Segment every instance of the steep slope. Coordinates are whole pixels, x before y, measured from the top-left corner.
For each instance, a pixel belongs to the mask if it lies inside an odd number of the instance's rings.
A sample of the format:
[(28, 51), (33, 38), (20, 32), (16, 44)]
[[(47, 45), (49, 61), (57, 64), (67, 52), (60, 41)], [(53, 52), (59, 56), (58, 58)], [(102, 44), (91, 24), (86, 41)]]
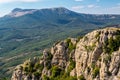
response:
[(28, 80), (71, 80), (114, 80), (119, 80), (120, 78), (120, 28), (109, 27), (111, 28), (99, 29), (101, 30), (96, 30), (87, 34), (83, 37), (80, 37), (76, 39), (74, 38), (69, 38), (63, 41), (62, 41), (55, 43), (51, 49), (45, 49), (43, 52), (43, 56), (40, 58), (29, 59), (22, 64), (17, 66), (14, 71), (11, 79), (14, 80), (23, 80), (21, 79)]
[[(62, 35), (60, 34), (67, 35), (72, 35), (68, 33), (70, 32), (68, 31), (74, 32), (79, 29), (79, 33), (82, 28), (87, 29), (88, 27), (86, 26), (92, 26), (92, 27), (88, 29), (92, 29), (96, 27), (92, 24), (86, 23), (87, 22), (80, 20), (84, 18), (79, 15), (79, 14), (69, 10), (65, 8), (55, 8), (51, 9), (51, 8), (49, 9), (39, 9), (41, 10), (33, 9), (14, 9), (11, 13), (0, 19), (0, 30), (1, 36), (0, 34), (1, 47), (0, 45), (1, 49), (0, 54), (4, 54), (8, 52), (12, 51), (17, 48), (24, 44), (28, 43), (29, 42), (38, 42), (34, 40), (38, 39), (40, 43), (40, 41), (43, 41), (52, 37), (52, 36), (49, 35), (57, 34)], [(81, 25), (86, 24), (84, 27)], [(13, 46), (11, 46), (7, 45), (9, 44)], [(12, 42), (16, 42), (16, 44), (14, 43)], [(69, 30), (69, 31), (66, 30), (70, 29)], [(76, 32), (75, 34), (77, 34)], [(58, 37), (57, 35), (56, 37)], [(15, 45), (12, 45), (13, 44)]]
[[(39, 9), (21, 9), (17, 8), (15, 9), (9, 14), (1, 18), (0, 19), (0, 40), (1, 44), (0, 48), (1, 48), (0, 52), (0, 56), (12, 51), (15, 52), (15, 49), (19, 48), (21, 45), (21, 47), (25, 45), (22, 44), (28, 44), (28, 42), (32, 44), (32, 43), (37, 42), (43, 41), (50, 38), (52, 37), (48, 35), (50, 34), (51, 35), (59, 33), (64, 35), (64, 37), (65, 37), (72, 34), (68, 34), (70, 33), (68, 32), (74, 32), (74, 35), (76, 35), (80, 33), (80, 30), (82, 31), (88, 29), (96, 29), (105, 25), (115, 24), (119, 24), (120, 20), (120, 15), (99, 15), (85, 14), (77, 13), (62, 7), (57, 8)], [(23, 49), (19, 52), (22, 52), (26, 49)], [(79, 30), (79, 31), (75, 33), (76, 30)], [(36, 39), (38, 40), (40, 41), (36, 41)], [(35, 47), (36, 48), (31, 48), (33, 49), (37, 48)], [(36, 45), (37, 47), (39, 46), (37, 45)], [(31, 45), (30, 47), (32, 47)], [(42, 45), (41, 47), (43, 47)], [(69, 28), (69, 31), (68, 30)]]
[(102, 27), (105, 25), (116, 24), (120, 24), (120, 15), (95, 15), (89, 14), (77, 13), (75, 12), (62, 7), (58, 7), (58, 8), (36, 9), (23, 9), (17, 8), (13, 10), (7, 15), (1, 18), (0, 19), (0, 77), (9, 76), (13, 68), (29, 57), (39, 55), (36, 53), (41, 53), (42, 50), (47, 47), (51, 46), (54, 42), (58, 40), (62, 40), (68, 37), (75, 37), (81, 35), (83, 35), (91, 31)]

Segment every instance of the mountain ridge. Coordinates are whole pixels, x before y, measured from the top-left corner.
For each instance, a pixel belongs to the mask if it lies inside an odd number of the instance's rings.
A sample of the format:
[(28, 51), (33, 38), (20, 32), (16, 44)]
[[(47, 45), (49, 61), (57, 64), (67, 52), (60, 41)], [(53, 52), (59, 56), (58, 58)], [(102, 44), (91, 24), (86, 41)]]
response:
[(43, 55), (41, 58), (35, 57), (24, 62), (24, 63), (17, 66), (14, 71), (11, 79), (14, 80), (19, 80), (23, 79), (30, 80), (30, 79), (35, 80), (77, 80), (119, 80), (120, 78), (120, 34), (120, 28), (115, 28), (114, 26), (112, 27), (108, 27), (103, 29), (95, 30), (89, 33), (82, 37), (76, 38), (69, 38), (55, 43), (50, 49), (46, 49), (43, 51)]
[[(120, 14), (93, 14), (81, 13), (70, 10), (64, 7), (53, 7), (55, 8), (50, 8), (36, 9), (26, 9), (18, 8), (14, 8), (11, 12), (11, 13), (2, 17), (9, 16), (10, 17), (10, 14), (11, 14), (15, 12), (20, 12), (33, 11), (42, 11), (47, 10), (56, 11), (67, 12), (65, 13), (73, 12), (77, 14), (83, 14), (90, 15), (103, 16), (108, 16), (115, 15), (113, 16), (118, 15), (120, 15)], [(11, 17), (15, 17), (13, 16), (11, 16)], [(19, 15), (18, 17), (20, 17)], [(29, 13), (28, 12), (28, 14), (29, 14)], [(22, 16), (23, 16), (23, 15), (22, 14)]]

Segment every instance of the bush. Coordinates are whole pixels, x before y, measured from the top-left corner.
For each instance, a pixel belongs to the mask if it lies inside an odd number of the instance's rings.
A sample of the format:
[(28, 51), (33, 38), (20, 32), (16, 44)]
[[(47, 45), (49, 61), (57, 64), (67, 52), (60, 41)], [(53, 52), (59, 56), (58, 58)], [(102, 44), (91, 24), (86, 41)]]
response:
[(96, 45), (95, 46), (95, 42), (94, 44), (86, 46), (86, 44), (84, 47), (87, 52), (93, 51)]
[(53, 56), (49, 51), (48, 55), (47, 60), (51, 60), (53, 57)]
[(73, 45), (72, 41), (71, 43), (71, 39), (68, 39), (66, 40), (69, 52), (69, 53), (76, 48), (76, 45)]
[(82, 40), (83, 36), (79, 36), (77, 37), (78, 41), (76, 42), (79, 42), (81, 38)]
[(61, 80), (77, 80), (77, 77), (76, 77), (71, 76), (67, 77)]
[(95, 36), (96, 40), (98, 38), (99, 41), (100, 35), (99, 31)]
[(74, 69), (76, 64), (75, 61), (74, 61), (71, 59), (70, 58), (70, 63), (67, 70), (67, 73), (68, 77), (71, 71), (72, 70)]
[(87, 72), (90, 73), (91, 70), (88, 66), (87, 68)]
[(117, 51), (119, 49), (120, 45), (120, 35), (116, 35), (116, 38), (114, 40), (113, 37), (112, 37), (105, 42), (103, 49), (104, 52), (110, 54), (114, 51)]
[(111, 76), (113, 74), (109, 71), (107, 71), (108, 76)]
[(44, 75), (42, 79), (43, 80), (50, 80), (48, 76)]
[(52, 70), (52, 77), (56, 77), (59, 76), (62, 70), (56, 66), (53, 66), (51, 70)]
[(39, 79), (41, 75), (41, 73), (39, 72), (35, 72), (33, 73), (36, 78)]
[(99, 69), (100, 68), (96, 67), (95, 68), (93, 71), (93, 78), (95, 78), (99, 73)]
[(92, 63), (91, 65), (92, 69), (95, 69), (95, 63)]
[(77, 78), (80, 80), (86, 80), (83, 75), (82, 75)]
[(28, 69), (29, 68), (25, 66), (23, 69), (25, 72), (29, 72)]
[(111, 55), (109, 54), (110, 55), (106, 56), (107, 57), (103, 59), (105, 60), (103, 60), (105, 63), (106, 64), (110, 62), (111, 60)]
[(42, 65), (37, 62), (34, 67), (34, 69), (40, 69), (38, 70), (42, 71), (44, 67), (44, 65)]

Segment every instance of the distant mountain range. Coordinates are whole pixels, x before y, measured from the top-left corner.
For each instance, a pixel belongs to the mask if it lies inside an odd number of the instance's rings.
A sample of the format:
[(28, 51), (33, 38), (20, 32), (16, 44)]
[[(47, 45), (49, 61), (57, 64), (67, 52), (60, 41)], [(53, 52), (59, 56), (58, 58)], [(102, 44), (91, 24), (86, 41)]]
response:
[[(34, 52), (36, 53), (39, 51), (43, 50), (43, 48), (48, 47), (55, 41), (59, 40), (64, 39), (67, 37), (74, 37), (78, 36), (83, 35), (95, 29), (101, 28), (108, 25), (113, 25), (120, 24), (120, 15), (106, 15), (90, 14), (78, 13), (67, 9), (63, 7), (57, 7), (59, 8), (55, 8), (37, 9), (24, 9), (16, 8), (13, 10), (8, 15), (4, 15), (6, 16), (0, 18), (0, 65), (2, 65), (0, 68), (0, 77), (4, 75), (2, 75), (4, 72), (5, 76), (7, 72), (8, 75), (10, 71), (10, 69), (6, 70), (3, 70), (4, 67), (11, 67), (23, 62), (21, 61), (31, 56), (39, 55), (37, 54), (29, 54)], [(23, 54), (25, 56), (20, 56)], [(13, 60), (14, 58), (14, 63), (12, 62)]]

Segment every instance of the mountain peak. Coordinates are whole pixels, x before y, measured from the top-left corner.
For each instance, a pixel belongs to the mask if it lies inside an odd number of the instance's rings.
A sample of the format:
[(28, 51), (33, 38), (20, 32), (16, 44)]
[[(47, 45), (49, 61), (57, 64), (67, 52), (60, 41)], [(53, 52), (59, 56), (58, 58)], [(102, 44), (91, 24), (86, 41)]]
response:
[(69, 14), (73, 11), (68, 10), (67, 8), (61, 7), (57, 7), (55, 8), (51, 8), (37, 9), (26, 9), (16, 8), (12, 10), (10, 14), (9, 14), (5, 16), (12, 17), (18, 17), (28, 14), (32, 14), (37, 11), (40, 13), (38, 14), (43, 13), (43, 14), (48, 13), (48, 15), (51, 11), (53, 13), (54, 12), (60, 14)]
[(51, 10), (60, 12), (65, 13), (67, 13), (72, 12), (68, 9), (63, 7), (57, 7), (55, 8), (51, 8)]
[(22, 11), (22, 9), (20, 8), (16, 8), (11, 11), (14, 12)]

